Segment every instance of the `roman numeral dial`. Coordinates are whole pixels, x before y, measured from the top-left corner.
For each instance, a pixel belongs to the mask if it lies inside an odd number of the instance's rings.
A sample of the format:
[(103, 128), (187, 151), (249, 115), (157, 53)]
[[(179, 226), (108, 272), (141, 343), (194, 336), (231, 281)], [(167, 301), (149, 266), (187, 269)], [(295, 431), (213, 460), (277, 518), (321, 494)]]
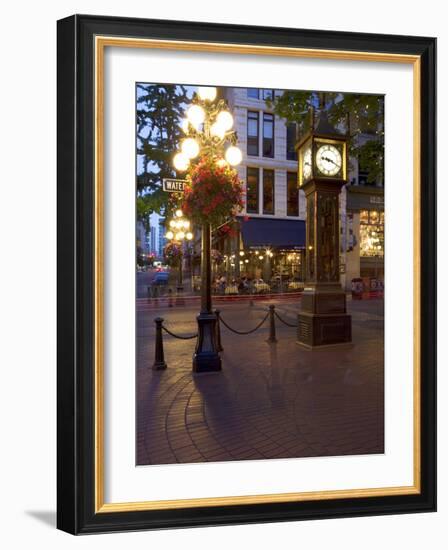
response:
[(338, 148), (333, 145), (326, 144), (319, 147), (316, 153), (316, 165), (319, 171), (322, 175), (329, 176), (333, 176), (337, 175), (341, 171), (342, 165), (342, 157), (340, 152)]

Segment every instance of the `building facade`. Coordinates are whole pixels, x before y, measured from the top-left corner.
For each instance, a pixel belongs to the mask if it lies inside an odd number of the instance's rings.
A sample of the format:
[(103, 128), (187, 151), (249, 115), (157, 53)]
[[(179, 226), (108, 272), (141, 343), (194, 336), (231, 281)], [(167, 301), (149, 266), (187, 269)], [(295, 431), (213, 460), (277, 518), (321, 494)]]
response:
[(342, 281), (347, 289), (351, 289), (351, 281), (356, 278), (362, 278), (366, 289), (375, 290), (382, 289), (384, 284), (384, 188), (379, 185), (367, 185), (362, 183), (347, 185), (344, 192), (345, 206), (342, 217), (346, 223), (341, 225), (343, 233), (341, 252), (341, 258), (343, 267)]
[(137, 263), (141, 265), (145, 264), (146, 259), (150, 251), (148, 243), (146, 227), (142, 220), (137, 220), (136, 225), (136, 247)]
[(159, 217), (158, 222), (158, 227), (157, 248), (157, 256), (160, 258), (164, 257), (163, 256), (164, 247), (166, 243), (165, 236), (166, 231), (165, 224), (165, 218), (163, 217)]
[(297, 182), (296, 132), (295, 125), (289, 125), (273, 113), (266, 100), (282, 92), (277, 90), (270, 90), (254, 88), (225, 88), (224, 94), (234, 117), (234, 125), (238, 138), (238, 144), (243, 154), (243, 160), (237, 169), (241, 180), (245, 183), (246, 198), (244, 210), (238, 218), (235, 234), (221, 245), (226, 265), (226, 272), (233, 271), (235, 275), (246, 274), (251, 277), (260, 278), (268, 282), (273, 279), (292, 278), (303, 279), (305, 236), (305, 198), (303, 192), (298, 189)]
[[(244, 209), (237, 225), (235, 235), (226, 239), (221, 249), (224, 254), (226, 270), (239, 275), (243, 273), (266, 279), (283, 276), (304, 280), (306, 204), (304, 193), (298, 187), (297, 181), (296, 126), (275, 115), (266, 101), (278, 94), (283, 94), (281, 90), (250, 88), (225, 88), (224, 95), (234, 116), (234, 125), (238, 138), (238, 144), (243, 153), (243, 161), (238, 167), (239, 178), (245, 183), (246, 200)], [(384, 190), (383, 181), (369, 182), (369, 175), (360, 165), (357, 159), (350, 157), (348, 183), (343, 189), (340, 198), (340, 256), (341, 282), (347, 290), (351, 289), (352, 279), (363, 278), (365, 287), (382, 288), (384, 280)], [(356, 139), (361, 142), (376, 138), (376, 132), (370, 134), (360, 133)], [(381, 120), (378, 127), (382, 130)]]
[[(385, 226), (384, 203), (384, 181), (378, 178), (370, 182), (369, 174), (360, 164), (356, 158), (350, 157), (349, 183), (342, 189), (341, 201), (341, 281), (347, 290), (351, 289), (353, 279), (362, 279), (366, 290), (382, 290), (384, 286), (384, 243)], [(382, 121), (378, 120), (378, 126), (370, 133), (360, 133), (357, 138), (362, 143), (371, 140), (377, 139), (377, 134), (383, 131)], [(382, 158), (377, 160), (382, 163)]]

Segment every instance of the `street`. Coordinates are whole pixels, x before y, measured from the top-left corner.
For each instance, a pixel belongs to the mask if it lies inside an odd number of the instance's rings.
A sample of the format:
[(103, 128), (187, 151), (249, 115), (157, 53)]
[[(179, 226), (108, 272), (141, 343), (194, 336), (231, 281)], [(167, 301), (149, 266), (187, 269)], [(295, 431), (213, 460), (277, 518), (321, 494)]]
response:
[[(188, 336), (197, 332), (196, 316), (199, 308), (196, 302), (185, 299), (181, 307), (162, 300), (159, 305), (153, 301), (139, 299), (137, 309), (137, 465), (256, 459), (282, 458), (379, 453), (384, 451), (383, 374), (383, 299), (347, 301), (348, 312), (352, 314), (353, 344), (339, 349), (308, 351), (296, 345), (296, 330), (276, 319), (277, 343), (266, 343), (269, 332), (268, 319), (254, 334), (238, 335), (221, 326), (223, 368), (221, 372), (193, 375), (191, 361), (196, 339), (186, 340), (176, 339), (164, 332), (165, 361), (169, 367), (164, 371), (153, 371), (155, 331), (154, 318), (161, 315), (165, 320), (165, 326), (177, 335)], [(295, 324), (301, 301), (297, 296), (279, 297), (275, 301), (250, 300), (222, 301), (218, 306), (224, 321), (237, 331), (251, 330), (264, 318), (270, 304), (275, 305), (277, 313), (289, 324)]]

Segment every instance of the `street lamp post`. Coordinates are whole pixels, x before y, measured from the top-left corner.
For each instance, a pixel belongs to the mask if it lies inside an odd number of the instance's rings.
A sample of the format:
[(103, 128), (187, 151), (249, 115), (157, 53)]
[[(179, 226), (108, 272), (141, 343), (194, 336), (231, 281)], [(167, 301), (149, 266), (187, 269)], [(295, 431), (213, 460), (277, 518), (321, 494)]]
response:
[(182, 245), (184, 241), (192, 241), (193, 235), (190, 229), (190, 221), (184, 218), (182, 210), (177, 209), (175, 213), (175, 218), (169, 221), (170, 230), (165, 235), (166, 238), (179, 246), (180, 253), (179, 258), (179, 266), (177, 290), (179, 292), (183, 292), (183, 272), (182, 267), (183, 258)]
[[(196, 100), (188, 109), (186, 118), (181, 125), (186, 137), (181, 144), (181, 151), (174, 156), (173, 163), (177, 171), (186, 173), (193, 159), (206, 155), (220, 166), (228, 164), (234, 166), (240, 163), (242, 159), (241, 151), (236, 147), (236, 133), (232, 130), (233, 124), (233, 117), (227, 110), (225, 102), (221, 100), (216, 100), (218, 90), (214, 87), (199, 87)], [(199, 373), (217, 371), (221, 370), (221, 360), (216, 339), (216, 316), (212, 309), (211, 284), (211, 225), (209, 221), (203, 221), (201, 228), (201, 305), (200, 312), (197, 317), (198, 327), (198, 335), (196, 347), (193, 357), (193, 371)]]

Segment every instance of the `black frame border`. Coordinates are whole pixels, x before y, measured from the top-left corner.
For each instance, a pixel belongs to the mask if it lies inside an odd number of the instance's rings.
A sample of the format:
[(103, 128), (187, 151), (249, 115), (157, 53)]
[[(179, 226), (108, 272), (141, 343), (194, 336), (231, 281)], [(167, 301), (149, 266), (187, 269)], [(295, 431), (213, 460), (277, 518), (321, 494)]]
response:
[[(58, 70), (57, 84), (58, 98), (57, 116), (58, 242), (58, 271), (57, 314), (58, 318), (57, 427), (58, 444), (57, 465), (57, 528), (73, 534), (314, 519), (436, 511), (436, 38), (263, 27), (82, 15), (75, 15), (57, 22)], [(94, 278), (95, 258), (94, 237), (95, 221), (94, 198), (95, 135), (94, 118), (94, 40), (96, 35), (241, 44), (416, 55), (421, 58), (421, 283), (420, 303), (421, 355), (421, 494), (295, 502), (233, 505), (165, 510), (95, 513), (94, 422), (95, 415), (94, 366)]]

